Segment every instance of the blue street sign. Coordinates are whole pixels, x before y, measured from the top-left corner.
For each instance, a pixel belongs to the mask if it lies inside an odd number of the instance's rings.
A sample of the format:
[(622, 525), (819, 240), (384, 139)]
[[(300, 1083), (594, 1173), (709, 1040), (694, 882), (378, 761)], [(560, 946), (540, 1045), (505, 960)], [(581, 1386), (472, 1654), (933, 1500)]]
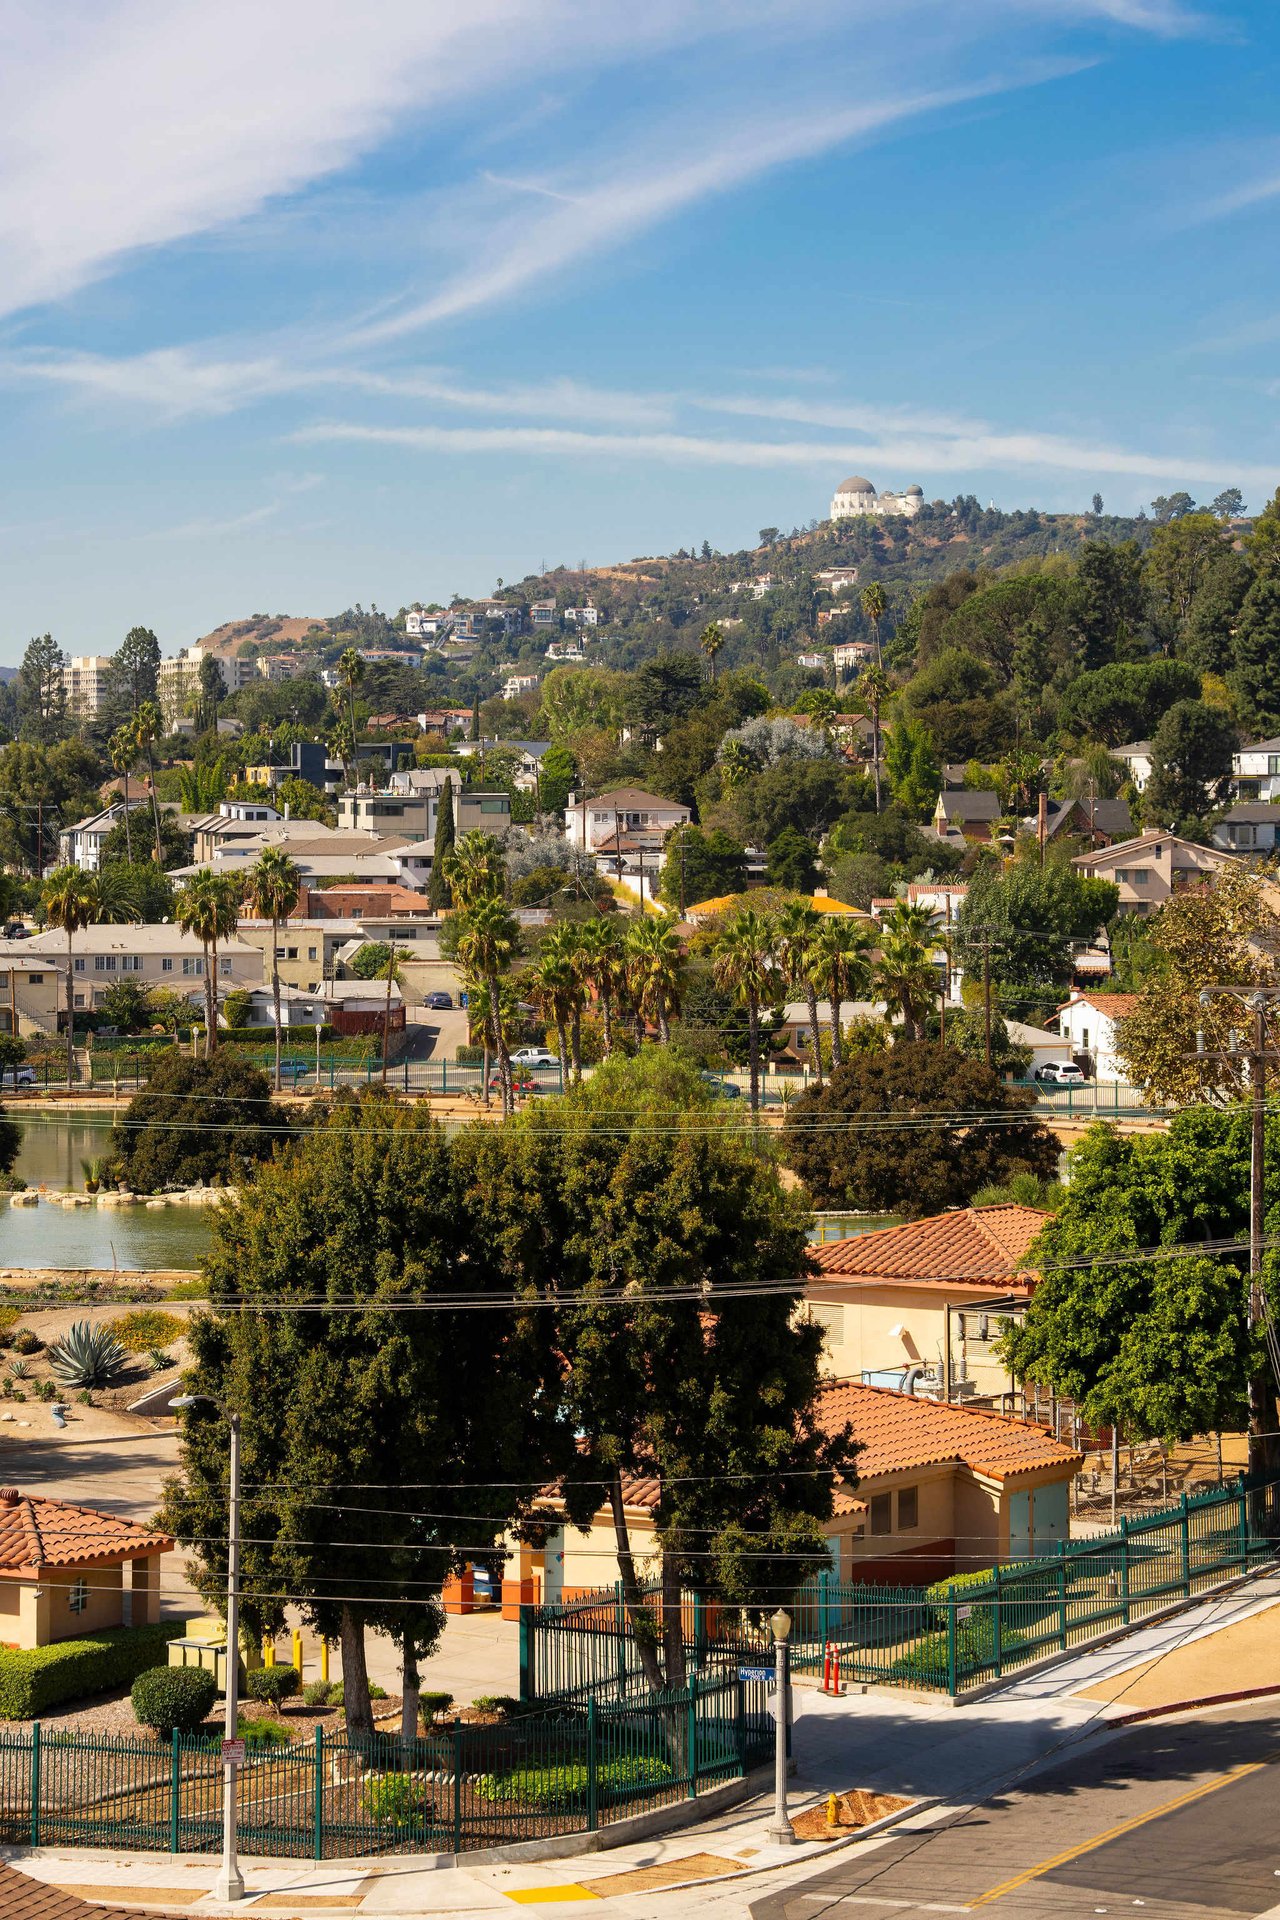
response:
[(739, 1680), (748, 1681), (768, 1682), (776, 1679), (775, 1669), (771, 1666), (743, 1666), (738, 1669)]

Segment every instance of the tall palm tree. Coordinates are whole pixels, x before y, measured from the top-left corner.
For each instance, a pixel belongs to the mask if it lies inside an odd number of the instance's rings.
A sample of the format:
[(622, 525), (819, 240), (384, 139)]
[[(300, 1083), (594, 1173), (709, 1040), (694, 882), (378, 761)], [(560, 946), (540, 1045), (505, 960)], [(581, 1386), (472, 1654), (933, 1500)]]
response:
[(779, 911), (775, 920), (778, 959), (788, 984), (804, 992), (808, 1006), (811, 1046), (818, 1087), (823, 1085), (818, 1007), (819, 968), (814, 944), (825, 917), (805, 901), (788, 901)]
[(65, 865), (53, 871), (44, 884), (42, 898), (48, 922), (64, 931), (67, 942), (66, 1020), (67, 1080), (70, 1087), (74, 1078), (74, 1032), (73, 943), (74, 935), (100, 919), (100, 895), (96, 878), (74, 865)]
[(246, 876), (246, 901), (255, 913), (271, 921), (273, 1011), (275, 1032), (274, 1087), (277, 1094), (281, 1089), (282, 1031), (279, 962), (279, 923), (288, 917), (298, 901), (302, 873), (281, 846), (266, 846)]
[(863, 589), (860, 596), (862, 612), (872, 626), (876, 653), (876, 663), (878, 667), (883, 667), (880, 632), (880, 622), (887, 608), (887, 599), (883, 586), (877, 581), (872, 581)]
[(842, 1002), (860, 998), (869, 991), (872, 979), (870, 953), (875, 937), (866, 922), (843, 915), (825, 915), (814, 937), (811, 950), (811, 963), (816, 975), (825, 985), (829, 999), (830, 1028), (833, 1071), (843, 1065)]
[(447, 874), (455, 908), (468, 911), (482, 900), (501, 897), (505, 883), (505, 864), (501, 849), (495, 839), (480, 829), (471, 829), (457, 841), (448, 859)]
[(915, 1040), (938, 992), (938, 975), (931, 958), (935, 943), (933, 919), (928, 909), (899, 901), (880, 923), (880, 958), (876, 968), (876, 980), (887, 1001), (896, 1004), (902, 1016), (904, 1039)]
[(164, 719), (160, 708), (154, 700), (141, 702), (134, 720), (133, 727), (138, 750), (144, 754), (147, 766), (154, 834), (154, 859), (158, 866), (163, 864), (161, 847), (160, 816), (155, 784), (153, 753), (154, 742), (163, 735)]
[(725, 922), (713, 946), (713, 973), (718, 985), (732, 992), (747, 1009), (750, 1065), (750, 1104), (753, 1118), (758, 1117), (760, 1082), (760, 1011), (779, 979), (774, 962), (774, 931), (769, 917), (750, 907), (742, 907)]
[(458, 958), (470, 976), (484, 984), (487, 995), (486, 1019), (498, 1061), (501, 1080), (504, 1118), (511, 1114), (514, 1104), (511, 1068), (500, 1004), (501, 978), (520, 951), (519, 927), (501, 899), (491, 895), (479, 898), (466, 908), (458, 944)]
[(882, 804), (882, 712), (891, 692), (891, 682), (882, 667), (878, 665), (866, 669), (858, 679), (856, 708), (871, 719), (873, 731), (872, 744), (873, 774), (875, 794), (875, 811), (880, 812)]
[(560, 1066), (562, 1088), (567, 1088), (569, 1081), (568, 1029), (580, 991), (570, 955), (562, 942), (557, 941), (553, 932), (545, 939), (533, 965), (523, 977), (522, 985), (545, 1019), (555, 1026)]
[(725, 644), (725, 637), (722, 628), (713, 620), (703, 630), (699, 638), (699, 646), (709, 660), (710, 678), (713, 683), (716, 675), (716, 657)]
[(338, 661), (337, 674), (339, 683), (347, 695), (352, 764), (354, 769), (356, 760), (357, 736), (355, 699), (356, 689), (364, 678), (365, 664), (356, 650), (348, 646), (342, 653)]
[(369, 978), (386, 982), (383, 1023), (382, 1046), (381, 1083), (385, 1088), (388, 1077), (392, 989), (403, 984), (402, 963), (416, 958), (413, 950), (395, 946), (394, 942), (378, 943), (386, 949)]
[(210, 869), (204, 869), (191, 877), (176, 895), (175, 914), (179, 925), (200, 940), (204, 951), (206, 1030), (206, 1058), (217, 1048), (217, 988), (218, 942), (234, 933), (238, 923), (241, 883), (237, 876), (217, 874)]
[(660, 1044), (670, 1044), (670, 1015), (678, 1010), (681, 968), (683, 955), (674, 915), (663, 913), (633, 921), (628, 928), (625, 945), (630, 988), (642, 1018), (657, 1026)]
[(587, 1002), (592, 960), (584, 922), (564, 921), (552, 929), (542, 943), (541, 954), (553, 954), (563, 961), (571, 983), (571, 990), (568, 1001), (569, 1055), (574, 1083), (580, 1083), (582, 1070), (581, 1021)]
[(614, 1042), (613, 1019), (617, 994), (624, 983), (625, 963), (622, 940), (611, 918), (600, 914), (595, 920), (581, 924), (579, 932), (579, 950), (582, 956), (580, 963), (590, 984), (595, 992), (600, 1010), (603, 1033), (603, 1051), (606, 1059), (612, 1054)]
[(109, 757), (114, 771), (123, 777), (124, 789), (123, 793), (127, 856), (129, 863), (133, 861), (131, 836), (129, 778), (138, 750), (137, 740), (131, 719), (118, 727), (111, 735), (108, 744)]

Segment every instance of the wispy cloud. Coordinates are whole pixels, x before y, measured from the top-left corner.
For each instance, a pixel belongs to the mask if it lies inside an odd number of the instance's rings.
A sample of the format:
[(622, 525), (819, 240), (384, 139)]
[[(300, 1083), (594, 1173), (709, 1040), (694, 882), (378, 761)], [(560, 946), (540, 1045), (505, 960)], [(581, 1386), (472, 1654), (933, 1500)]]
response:
[(277, 500), (233, 516), (223, 518), (213, 517), (195, 517), (178, 524), (156, 530), (150, 537), (161, 541), (193, 541), (219, 539), (245, 532), (277, 517), (282, 510), (283, 503)]
[(523, 427), (372, 426), (355, 423), (332, 423), (301, 429), (292, 438), (303, 445), (333, 442), (374, 444), (412, 451), (451, 454), (492, 454), (654, 460), (686, 465), (775, 469), (802, 467), (821, 471), (844, 465), (880, 464), (901, 478), (1000, 468), (1219, 484), (1229, 477), (1247, 485), (1274, 485), (1272, 469), (1178, 454), (1151, 453), (1068, 441), (1056, 435), (1035, 432), (882, 436), (877, 440), (747, 440), (680, 433), (589, 433), (566, 429)]

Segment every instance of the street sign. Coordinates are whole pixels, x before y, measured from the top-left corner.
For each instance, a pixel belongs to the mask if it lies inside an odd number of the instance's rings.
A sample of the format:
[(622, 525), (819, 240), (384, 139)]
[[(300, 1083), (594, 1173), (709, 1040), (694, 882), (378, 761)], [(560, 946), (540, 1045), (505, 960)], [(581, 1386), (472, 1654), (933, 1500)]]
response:
[(241, 1767), (245, 1762), (246, 1746), (245, 1739), (223, 1739), (221, 1748), (223, 1763)]
[(743, 1681), (769, 1682), (775, 1680), (776, 1676), (775, 1669), (771, 1666), (743, 1666), (738, 1669), (738, 1678)]
[(973, 1609), (971, 1605), (968, 1605), (957, 1608), (956, 1613), (956, 1618), (958, 1622), (963, 1622), (968, 1620), (972, 1617)]

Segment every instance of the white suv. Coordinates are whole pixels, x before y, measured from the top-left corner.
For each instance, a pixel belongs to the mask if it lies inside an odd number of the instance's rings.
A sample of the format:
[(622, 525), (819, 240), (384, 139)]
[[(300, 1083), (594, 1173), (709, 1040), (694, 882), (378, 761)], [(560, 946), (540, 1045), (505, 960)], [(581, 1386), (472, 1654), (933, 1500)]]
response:
[(1034, 1078), (1043, 1084), (1062, 1085), (1068, 1086), (1085, 1084), (1086, 1077), (1079, 1066), (1073, 1062), (1062, 1062), (1050, 1061), (1043, 1064), (1037, 1069)]
[(553, 1067), (559, 1064), (558, 1055), (545, 1047), (527, 1046), (512, 1053), (511, 1060), (513, 1065), (524, 1067)]

